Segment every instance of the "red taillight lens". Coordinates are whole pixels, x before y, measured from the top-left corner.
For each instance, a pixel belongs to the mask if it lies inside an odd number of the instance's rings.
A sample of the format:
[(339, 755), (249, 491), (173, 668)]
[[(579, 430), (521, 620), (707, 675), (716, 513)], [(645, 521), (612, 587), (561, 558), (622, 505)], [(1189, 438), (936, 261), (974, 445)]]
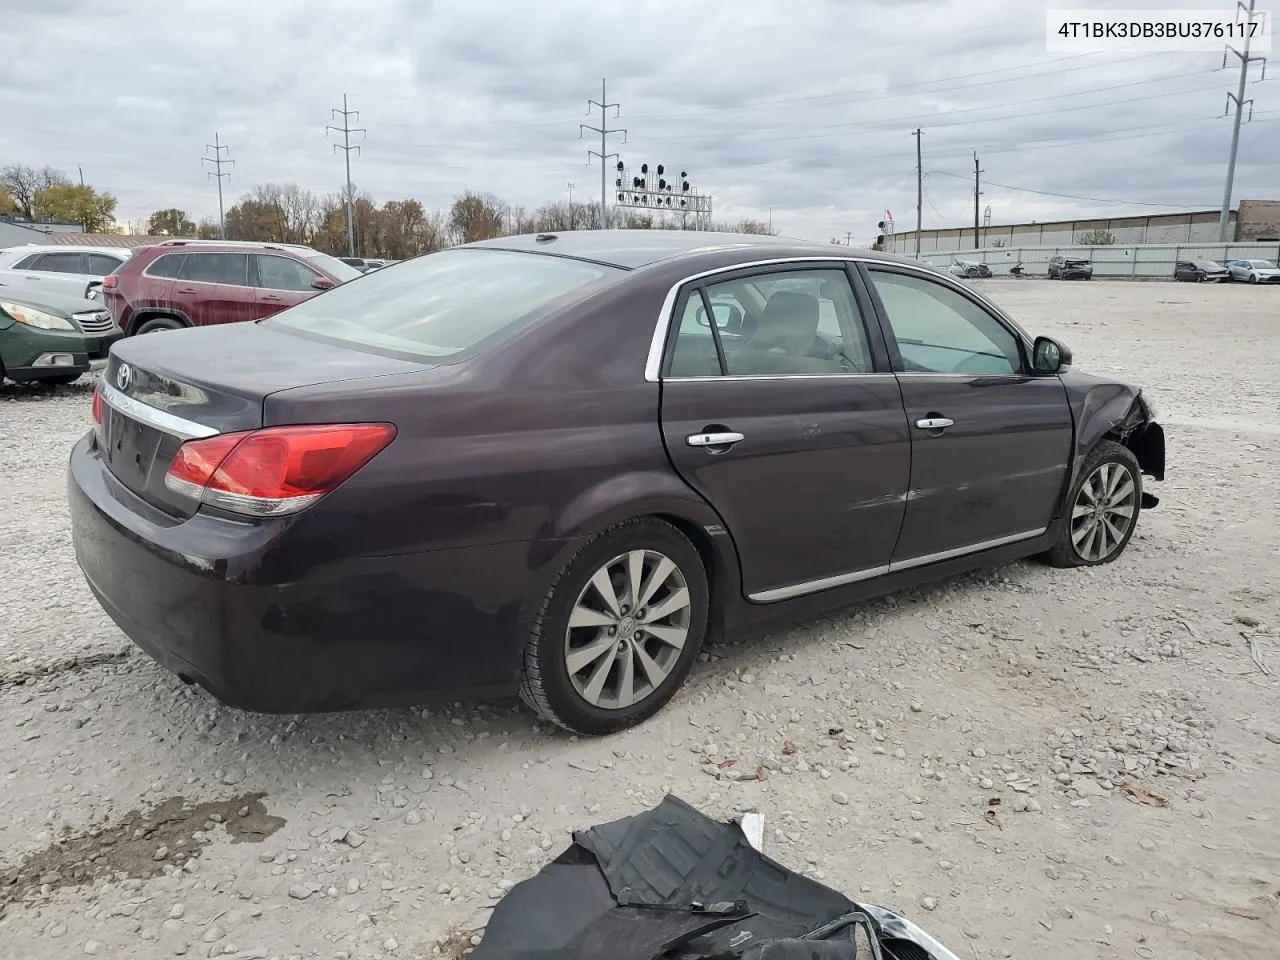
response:
[(272, 516), (296, 512), (340, 485), (384, 448), (395, 436), (394, 425), (374, 423), (274, 427), (189, 441), (181, 446), (166, 476), (166, 486), (173, 491), (226, 510), (256, 516)]
[(104, 276), (102, 285), (104, 289), (118, 289), (118, 276), (112, 274)]
[(92, 399), (92, 416), (95, 424), (101, 425), (103, 418), (103, 402), (101, 393), (99, 389), (95, 388)]

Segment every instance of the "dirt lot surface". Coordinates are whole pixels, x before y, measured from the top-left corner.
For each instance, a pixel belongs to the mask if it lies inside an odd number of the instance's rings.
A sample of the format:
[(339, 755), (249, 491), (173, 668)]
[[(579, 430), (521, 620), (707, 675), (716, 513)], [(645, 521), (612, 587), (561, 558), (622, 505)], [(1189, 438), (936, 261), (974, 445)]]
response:
[(73, 561), (63, 499), (65, 453), (89, 422), (89, 385), (41, 392), (0, 387), (0, 914), (0, 957), (430, 957), (442, 936), (481, 927), (494, 900), (565, 847), (571, 829), (638, 812), (671, 790), (716, 817), (755, 807), (767, 814), (765, 852), (854, 896), (903, 910), (967, 958), (1275, 960), (1280, 954), (1280, 435), (1280, 290), (1156, 283), (1001, 281), (982, 287), (1036, 331), (1063, 336), (1081, 368), (1134, 379), (1155, 399), (1169, 435), (1169, 475), (1122, 560), (1101, 569), (1059, 572), (1028, 561), (865, 604), (754, 642), (716, 646), (669, 709), (639, 730), (591, 742), (543, 729), (512, 703), (274, 719), (227, 710), (135, 653), (90, 598)]

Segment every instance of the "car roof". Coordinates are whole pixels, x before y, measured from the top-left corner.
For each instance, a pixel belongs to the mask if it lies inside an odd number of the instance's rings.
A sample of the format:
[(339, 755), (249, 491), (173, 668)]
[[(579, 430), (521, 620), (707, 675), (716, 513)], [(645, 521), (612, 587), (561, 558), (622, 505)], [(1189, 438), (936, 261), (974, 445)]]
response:
[(171, 251), (178, 252), (224, 252), (231, 253), (240, 252), (244, 253), (265, 250), (283, 251), (305, 256), (320, 254), (316, 249), (302, 245), (284, 243), (236, 241), (172, 240), (149, 246), (148, 250), (163, 252)]
[(744, 263), (770, 259), (787, 259), (801, 257), (821, 257), (846, 258), (856, 253), (858, 258), (928, 266), (916, 260), (890, 254), (823, 243), (763, 235), (671, 230), (610, 230), (561, 231), (496, 238), (465, 245), (461, 249), (482, 248), (541, 253), (592, 261), (630, 270), (677, 260), (694, 261), (704, 256), (717, 255), (717, 259), (739, 259)]
[(85, 246), (61, 244), (23, 244), (0, 249), (0, 255), (28, 255), (34, 253), (59, 252), (77, 253), (84, 252), (127, 257), (131, 255), (136, 248)]

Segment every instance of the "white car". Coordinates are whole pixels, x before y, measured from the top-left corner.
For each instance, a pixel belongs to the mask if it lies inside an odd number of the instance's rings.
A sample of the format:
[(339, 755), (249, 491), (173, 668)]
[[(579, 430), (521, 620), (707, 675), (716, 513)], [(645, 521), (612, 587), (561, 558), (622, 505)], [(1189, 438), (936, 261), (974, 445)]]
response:
[(1231, 280), (1253, 283), (1280, 283), (1280, 269), (1272, 261), (1257, 259), (1236, 259), (1228, 262), (1227, 266), (1229, 274)]
[(0, 250), (0, 284), (20, 284), (28, 288), (44, 288), (57, 295), (77, 298), (96, 297), (103, 278), (114, 271), (133, 254), (134, 249), (115, 247), (81, 247), (65, 245), (46, 245), (29, 244)]

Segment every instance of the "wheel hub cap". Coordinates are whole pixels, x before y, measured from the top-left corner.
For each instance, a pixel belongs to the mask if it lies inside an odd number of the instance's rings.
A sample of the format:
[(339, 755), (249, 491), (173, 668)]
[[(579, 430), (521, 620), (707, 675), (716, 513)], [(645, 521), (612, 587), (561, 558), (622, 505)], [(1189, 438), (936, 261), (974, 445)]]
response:
[(564, 647), (565, 665), (576, 692), (589, 704), (600, 709), (618, 710), (632, 707), (652, 696), (676, 667), (691, 628), (692, 604), (688, 583), (678, 565), (668, 557), (654, 550), (637, 549), (616, 557), (598, 569), (583, 588), (570, 614)]
[(1073, 546), (1080, 557), (1088, 562), (1101, 562), (1116, 553), (1131, 531), (1138, 507), (1136, 478), (1122, 463), (1109, 462), (1101, 465), (1088, 477), (1080, 489), (1071, 513), (1071, 537)]

